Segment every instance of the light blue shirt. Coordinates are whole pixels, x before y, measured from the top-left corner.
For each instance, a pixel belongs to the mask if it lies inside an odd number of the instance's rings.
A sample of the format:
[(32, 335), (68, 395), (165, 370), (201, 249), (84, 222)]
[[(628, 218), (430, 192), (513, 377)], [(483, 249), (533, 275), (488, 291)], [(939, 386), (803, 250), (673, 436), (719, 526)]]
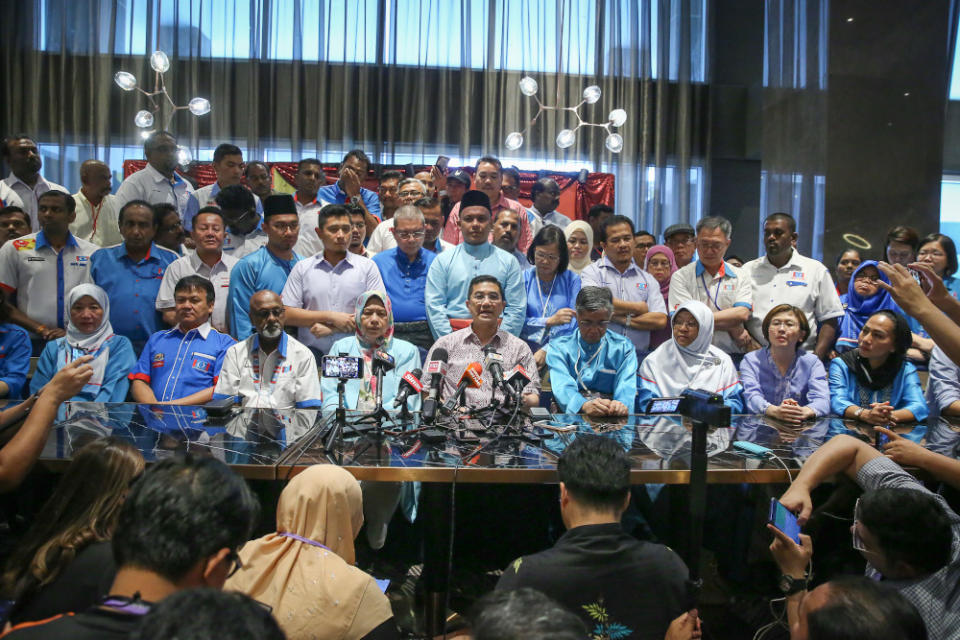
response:
[(855, 375), (841, 358), (836, 358), (831, 361), (829, 375), (832, 412), (838, 416), (842, 417), (846, 408), (850, 406), (867, 406), (871, 403), (888, 401), (895, 410), (908, 409), (913, 415), (915, 420), (922, 421), (928, 417), (928, 409), (923, 397), (923, 393), (916, 369), (912, 363), (905, 362), (890, 386), (879, 390), (861, 389)]
[(7, 398), (18, 400), (25, 385), (30, 366), (30, 361), (32, 350), (29, 335), (25, 329), (13, 324), (0, 324), (0, 381), (5, 382), (8, 386)]
[(814, 354), (798, 349), (795, 358), (785, 375), (781, 375), (779, 369), (772, 359), (769, 347), (746, 353), (741, 363), (740, 376), (747, 413), (764, 414), (770, 404), (779, 406), (787, 398), (793, 399), (801, 406), (808, 406), (816, 412), (818, 418), (830, 413), (830, 394), (826, 371), (820, 359)]
[(570, 334), (576, 330), (577, 322), (575, 318), (565, 324), (546, 328), (546, 321), (559, 310), (565, 308), (574, 309), (576, 298), (581, 288), (581, 277), (568, 269), (556, 275), (552, 283), (540, 282), (535, 267), (523, 272), (526, 295), (526, 317), (521, 336), (534, 351), (556, 338)]
[(583, 341), (578, 329), (571, 334), (552, 339), (549, 344), (546, 361), (550, 374), (551, 389), (558, 405), (564, 413), (578, 413), (587, 400), (582, 393), (589, 391), (612, 395), (614, 400), (621, 402), (632, 412), (634, 407), (637, 388), (637, 355), (632, 343), (625, 336), (607, 331), (601, 342), (591, 344)]
[(377, 254), (372, 258), (379, 270), (392, 304), (394, 322), (421, 322), (426, 320), (425, 293), (427, 274), (436, 254), (421, 247), (415, 260), (411, 262), (398, 246)]
[[(642, 270), (633, 260), (622, 274), (604, 254), (600, 259), (584, 268), (580, 275), (583, 286), (596, 286), (608, 288), (615, 298), (630, 302), (646, 302), (648, 311), (667, 314), (667, 308), (660, 290), (660, 285), (653, 276)], [(608, 329), (622, 334), (631, 339), (638, 352), (645, 352), (649, 347), (650, 332), (634, 329), (629, 329), (613, 322)]]
[(227, 308), (231, 333), (236, 340), (244, 340), (255, 332), (249, 319), (249, 301), (253, 294), (261, 290), (270, 290), (281, 294), (293, 266), (304, 258), (294, 252), (292, 260), (286, 261), (274, 255), (265, 246), (242, 258), (231, 270)]
[[(137, 361), (130, 341), (127, 337), (115, 334), (104, 342), (100, 350), (94, 354), (95, 358), (100, 357), (104, 349), (108, 349), (109, 353), (102, 379), (99, 383), (88, 383), (70, 400), (75, 401), (110, 403), (120, 403), (125, 401), (130, 383), (127, 376)], [(65, 361), (71, 361), (86, 354), (69, 346), (65, 338), (61, 337), (46, 344), (37, 363), (37, 368), (31, 380), (30, 388), (32, 393), (37, 393), (56, 373)], [(66, 349), (74, 352), (69, 354), (63, 353)]]
[(515, 257), (487, 242), (479, 245), (473, 245), (463, 242), (452, 249), (439, 254), (428, 271), (425, 293), (427, 316), (433, 335), (437, 338), (452, 333), (449, 318), (471, 318), (466, 302), (470, 281), (478, 275), (491, 275), (499, 280), (504, 290), (506, 305), (502, 318), (501, 329), (518, 337), (522, 330), (525, 316), (526, 302), (520, 268)]
[[(330, 203), (339, 204), (345, 204), (347, 200), (347, 194), (340, 188), (339, 180), (333, 184), (322, 187), (318, 190), (317, 199)], [(360, 192), (360, 196), (368, 212), (380, 220), (381, 214), (380, 201), (377, 193), (368, 189), (361, 187)]]
[[(396, 338), (392, 338), (386, 352), (395, 359), (395, 368), (384, 374), (382, 396), (384, 408), (393, 411), (393, 402), (397, 395), (401, 378), (407, 372), (422, 367), (418, 348), (409, 342)], [(337, 379), (321, 378), (322, 410), (326, 412), (335, 410), (338, 406)], [(362, 349), (355, 335), (337, 340), (331, 347), (329, 353), (337, 355), (344, 353), (349, 356), (362, 356)], [(344, 399), (346, 410), (356, 409), (360, 391), (364, 385), (364, 381), (358, 378), (349, 380), (345, 386)], [(410, 411), (417, 411), (420, 407), (420, 395), (412, 392), (407, 401), (407, 406)], [(371, 372), (364, 371), (366, 376)]]

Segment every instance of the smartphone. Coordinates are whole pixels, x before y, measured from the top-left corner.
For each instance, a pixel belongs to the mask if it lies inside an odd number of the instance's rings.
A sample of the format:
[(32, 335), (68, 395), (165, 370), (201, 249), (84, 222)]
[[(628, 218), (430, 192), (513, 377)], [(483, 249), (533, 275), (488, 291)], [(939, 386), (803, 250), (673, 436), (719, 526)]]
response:
[(923, 279), (920, 273), (913, 269), (908, 269), (911, 275), (917, 284), (923, 287)]
[(328, 356), (323, 356), (321, 363), (321, 376), (325, 378), (348, 379), (362, 378), (363, 374), (363, 361), (362, 357), (356, 356)]
[(436, 161), (435, 166), (437, 166), (440, 171), (445, 171), (448, 167), (449, 162), (450, 158), (443, 155), (439, 155)]
[(888, 443), (890, 439), (889, 436), (879, 431), (875, 431), (875, 448), (880, 451), (884, 450), (883, 449), (884, 445)]
[(775, 498), (771, 498), (768, 519), (768, 523), (771, 524), (790, 538), (799, 545), (800, 541), (799, 535), (800, 531), (796, 516), (791, 512)]
[(655, 398), (650, 400), (647, 406), (646, 411), (647, 414), (673, 414), (677, 413), (678, 408), (683, 398), (679, 397), (669, 397), (667, 398)]

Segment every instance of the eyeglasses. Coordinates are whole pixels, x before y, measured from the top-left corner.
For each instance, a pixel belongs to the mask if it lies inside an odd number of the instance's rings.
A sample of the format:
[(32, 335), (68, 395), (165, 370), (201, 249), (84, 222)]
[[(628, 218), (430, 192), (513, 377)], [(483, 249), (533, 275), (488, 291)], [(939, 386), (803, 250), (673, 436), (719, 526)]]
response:
[(536, 261), (553, 262), (559, 260), (559, 256), (554, 254), (549, 254), (538, 252), (534, 252), (534, 258)]
[(226, 559), (231, 562), (231, 567), (227, 575), (228, 579), (237, 573), (241, 569), (244, 567), (238, 553), (236, 550), (231, 550)]
[(864, 280), (868, 281), (872, 283), (876, 283), (881, 280), (879, 276), (868, 275), (864, 274), (857, 274), (853, 280)]
[(500, 294), (495, 292), (491, 293), (476, 292), (470, 296), (471, 300), (478, 303), (482, 303), (484, 300), (488, 300), (495, 303), (501, 302), (502, 298)]
[(406, 197), (423, 196), (424, 194), (417, 190), (406, 190), (402, 191), (397, 194), (401, 197)]
[(395, 231), (396, 235), (398, 238), (407, 240), (417, 238), (423, 238), (425, 235), (425, 231), (421, 230), (419, 231)]
[(276, 316), (277, 318), (281, 318), (284, 314), (285, 309), (281, 307), (279, 308), (271, 308), (259, 310), (252, 314), (260, 320), (267, 319), (272, 316)]

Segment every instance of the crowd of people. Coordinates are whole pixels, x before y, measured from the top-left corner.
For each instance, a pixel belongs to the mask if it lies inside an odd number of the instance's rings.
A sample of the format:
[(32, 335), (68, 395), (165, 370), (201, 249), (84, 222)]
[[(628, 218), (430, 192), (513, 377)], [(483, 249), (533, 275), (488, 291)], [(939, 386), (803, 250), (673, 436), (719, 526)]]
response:
[[(319, 378), (316, 367), (326, 354), (361, 358), (363, 375), (343, 386), (347, 408), (361, 410), (394, 405), (406, 374), (434, 362), (446, 362), (441, 394), (447, 398), (477, 366), (481, 375), (464, 393), (467, 406), (542, 403), (541, 382), (548, 380), (556, 411), (598, 417), (644, 412), (649, 400), (694, 388), (720, 394), (734, 412), (762, 414), (791, 426), (831, 414), (874, 426), (890, 438), (885, 455), (850, 437), (835, 437), (812, 456), (781, 501), (805, 522), (813, 513), (810, 492), (830, 476), (845, 472), (866, 491), (854, 513), (854, 546), (866, 559), (870, 578), (832, 580), (807, 593), (812, 543), (805, 535), (798, 544), (775, 529), (771, 552), (781, 571), (792, 638), (950, 638), (960, 626), (960, 517), (896, 463), (922, 466), (947, 484), (960, 485), (958, 463), (898, 437), (889, 427), (960, 411), (960, 307), (956, 249), (950, 237), (898, 227), (890, 231), (877, 261), (852, 248), (839, 255), (834, 270), (797, 252), (796, 222), (787, 213), (771, 213), (762, 224), (765, 254), (747, 262), (729, 254), (733, 226), (719, 215), (669, 226), (658, 240), (607, 205), (594, 205), (583, 221), (559, 211), (560, 186), (548, 177), (533, 182), (529, 208), (518, 201), (519, 175), (488, 155), (470, 170), (384, 171), (375, 192), (362, 186), (372, 166), (362, 150), (348, 152), (333, 184), (326, 184), (319, 159), (298, 162), (294, 195), (274, 192), (269, 165), (244, 161), (240, 148), (224, 143), (213, 154), (216, 183), (197, 189), (177, 171), (175, 138), (157, 131), (143, 142), (147, 164), (111, 193), (109, 167), (94, 159), (83, 163), (77, 195), (43, 179), (37, 146), (27, 134), (7, 137), (1, 150), (12, 174), (0, 183), (0, 397), (26, 400), (0, 413), (0, 425), (25, 420), (17, 435), (0, 450), (0, 488), (15, 488), (38, 455), (59, 405), (68, 400), (194, 405), (230, 398), (248, 408), (337, 408), (337, 380)], [(196, 637), (234, 627), (233, 637), (397, 638), (389, 602), (369, 575), (356, 568), (353, 543), (366, 519), (369, 545), (378, 549), (400, 497), (400, 485), (367, 486), (335, 466), (313, 466), (286, 485), (277, 507), (277, 532), (250, 541), (258, 507), (245, 483), (216, 460), (166, 460), (143, 472), (143, 458), (128, 445), (107, 438), (83, 448), (0, 578), (13, 638)], [(567, 532), (553, 548), (512, 562), (473, 620), (477, 637), (693, 638), (701, 634), (699, 617), (686, 596), (686, 568), (671, 549), (627, 536), (619, 523), (630, 501), (630, 459), (614, 440), (578, 437), (559, 458), (560, 509)], [(501, 368), (525, 375), (514, 392), (485, 371), (493, 352)], [(917, 368), (929, 368), (930, 384), (925, 398)], [(395, 365), (383, 375), (372, 374), (383, 357)], [(418, 411), (422, 399), (407, 394), (406, 409)], [(39, 358), (28, 384), (31, 353)]]

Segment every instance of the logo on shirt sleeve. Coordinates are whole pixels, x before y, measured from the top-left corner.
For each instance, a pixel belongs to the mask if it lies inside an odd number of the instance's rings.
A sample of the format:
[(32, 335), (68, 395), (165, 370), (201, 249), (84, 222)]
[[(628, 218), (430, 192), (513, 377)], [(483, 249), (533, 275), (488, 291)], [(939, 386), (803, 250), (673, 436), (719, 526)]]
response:
[(31, 238), (29, 239), (17, 239), (12, 242), (17, 251), (34, 250), (36, 243), (36, 238)]
[(165, 357), (162, 352), (157, 352), (159, 353), (154, 354), (151, 365), (152, 368), (162, 368), (164, 365)]

